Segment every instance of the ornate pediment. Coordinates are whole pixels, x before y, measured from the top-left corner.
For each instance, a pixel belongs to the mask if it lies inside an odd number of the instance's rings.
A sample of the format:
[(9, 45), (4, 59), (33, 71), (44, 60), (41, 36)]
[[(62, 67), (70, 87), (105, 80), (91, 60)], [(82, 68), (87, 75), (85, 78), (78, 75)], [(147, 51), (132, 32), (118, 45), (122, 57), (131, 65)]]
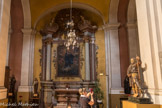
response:
[(48, 23), (44, 28), (45, 29), (43, 29), (39, 32), (44, 36), (48, 34), (52, 34), (56, 33), (59, 28), (58, 24), (57, 23), (53, 23), (53, 21), (51, 21), (49, 25)]
[[(70, 20), (70, 9), (62, 9), (64, 10), (60, 10), (56, 15), (51, 21), (51, 22), (44, 27), (45, 28), (40, 31), (40, 33), (44, 36), (46, 34), (52, 34), (53, 36), (53, 38), (59, 37), (63, 35), (63, 33), (66, 37), (67, 33), (67, 30), (68, 32), (70, 27), (67, 26), (67, 24)], [(97, 28), (97, 26), (91, 23), (91, 21), (85, 18), (80, 9), (73, 8), (72, 11), (72, 19), (74, 23), (73, 29), (75, 29), (75, 32), (77, 36), (83, 38), (84, 36), (84, 32), (88, 32), (87, 31), (92, 33), (96, 32)]]

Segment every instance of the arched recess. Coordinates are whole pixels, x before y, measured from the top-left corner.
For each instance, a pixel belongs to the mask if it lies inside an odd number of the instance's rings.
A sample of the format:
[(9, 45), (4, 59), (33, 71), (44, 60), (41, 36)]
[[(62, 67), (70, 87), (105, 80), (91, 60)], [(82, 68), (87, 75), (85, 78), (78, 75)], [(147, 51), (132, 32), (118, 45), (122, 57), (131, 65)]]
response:
[[(70, 4), (68, 3), (63, 3), (65, 4), (61, 4), (53, 7), (44, 12), (43, 14), (38, 17), (34, 24), (34, 27), (33, 28), (35, 29), (38, 23), (41, 19), (47, 15), (52, 12), (56, 12), (63, 9), (68, 8), (70, 8)], [(77, 8), (87, 10), (93, 13), (94, 13), (102, 18), (104, 25), (105, 23), (105, 21), (103, 16), (98, 10), (94, 8), (89, 5), (81, 3), (75, 2), (73, 2), (72, 6), (73, 8)]]
[[(30, 43), (30, 44), (23, 46), (23, 52), (24, 54), (28, 54), (30, 56), (26, 56), (25, 60), (22, 60), (22, 65), (26, 67), (21, 69), (23, 70), (20, 72), (24, 74), (21, 75), (27, 74), (27, 75), (24, 79), (24, 76), (21, 76), (21, 82), (25, 82), (24, 83), (24, 84), (22, 83), (20, 87), (19, 86), (19, 91), (23, 92), (27, 92), (32, 90), (31, 88), (33, 81), (33, 74), (34, 54), (35, 36), (37, 31), (35, 30), (37, 26), (37, 25), (41, 19), (47, 15), (52, 12), (56, 12), (62, 9), (69, 8), (70, 6), (70, 4), (68, 3), (63, 4), (56, 6), (55, 6), (51, 8), (45, 12), (38, 18), (33, 26), (31, 24), (31, 18), (30, 5), (29, 0), (21, 0), (22, 2), (24, 18), (24, 29), (22, 30), (24, 34), (24, 37), (31, 37), (27, 39), (24, 38), (23, 40), (26, 40), (26, 42)], [(77, 8), (84, 9), (96, 14), (97, 15), (101, 17), (103, 23), (105, 24), (105, 21), (103, 16), (99, 11), (92, 7), (88, 5), (80, 3), (73, 3), (73, 8)], [(25, 46), (29, 49), (27, 50), (24, 49)], [(25, 85), (25, 87), (22, 86)], [(33, 28), (35, 29), (32, 29)]]
[[(26, 92), (30, 91), (28, 86), (32, 86), (33, 82), (33, 66), (34, 58), (33, 60), (34, 56), (34, 38), (33, 34), (35, 33), (35, 30), (31, 28), (31, 15), (30, 4), (29, 0), (21, 0), (23, 10), (24, 26), (22, 30), (23, 34), (23, 43), (22, 60), (22, 64), (21, 75), (22, 73), (21, 78), (21, 84), (19, 88), (19, 91), (22, 92)], [(24, 73), (27, 76), (25, 77), (24, 78)], [(25, 86), (22, 86), (23, 85)]]
[(127, 69), (129, 65), (129, 43), (128, 38), (127, 23), (127, 12), (128, 8), (129, 0), (120, 0), (118, 10), (118, 22), (120, 23), (119, 32), (119, 40), (120, 56), (120, 61), (121, 77), (121, 84), (123, 88), (124, 86), (124, 79), (126, 75)]
[[(129, 34), (128, 34), (130, 30), (132, 32), (132, 23), (136, 28), (136, 15), (135, 0), (112, 0), (110, 1), (109, 16), (109, 23), (104, 26), (105, 30), (105, 37), (106, 57), (106, 62), (107, 80), (107, 91), (109, 91), (108, 95), (110, 95), (110, 100), (116, 99), (118, 95), (119, 96), (122, 95), (123, 89), (122, 87), (124, 83), (124, 79), (126, 74), (127, 68), (129, 65), (129, 51), (130, 53), (129, 46), (129, 37), (128, 39)], [(116, 107), (116, 103), (115, 103), (112, 101), (108, 101), (110, 107)], [(137, 33), (136, 29), (133, 31)], [(135, 37), (137, 37), (137, 34), (135, 34)], [(128, 31), (127, 29), (131, 28)]]
[(111, 101), (118, 98), (117, 96), (120, 96), (122, 90), (121, 85), (120, 65), (120, 60), (119, 45), (118, 32), (118, 28), (120, 24), (118, 21), (118, 11), (119, 1), (121, 0), (110, 0), (109, 15), (108, 23), (103, 26), (103, 27), (105, 34), (105, 40), (106, 64), (106, 77), (107, 83), (106, 81), (107, 97), (107, 103), (109, 103), (105, 106), (108, 108), (112, 108), (118, 106), (116, 107), (120, 107), (119, 102)]
[(135, 0), (130, 0), (129, 2), (127, 14), (127, 20), (128, 18), (127, 23), (128, 34), (129, 46), (129, 56), (130, 58), (128, 59), (135, 57), (136, 55), (140, 56), (139, 44), (139, 40), (137, 26), (137, 18), (136, 7)]

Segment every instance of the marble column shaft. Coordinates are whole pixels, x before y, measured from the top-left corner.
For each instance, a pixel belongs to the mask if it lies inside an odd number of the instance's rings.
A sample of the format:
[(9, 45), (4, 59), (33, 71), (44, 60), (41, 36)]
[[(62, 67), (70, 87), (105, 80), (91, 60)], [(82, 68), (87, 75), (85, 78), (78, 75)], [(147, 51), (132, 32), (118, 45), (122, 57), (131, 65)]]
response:
[(21, 76), (21, 81), (18, 91), (21, 92), (29, 92), (31, 89), (29, 84), (29, 80), (31, 80), (30, 77), (31, 79), (30, 74), (30, 67), (31, 69), (30, 64), (30, 54), (32, 53), (31, 50), (31, 41), (32, 33), (32, 29), (22, 29), (23, 34), (24, 32), (23, 37), (23, 48), (22, 57), (22, 61)]
[(49, 81), (51, 80), (51, 43), (49, 43), (51, 42), (47, 43), (47, 47), (46, 60), (46, 80)]
[(43, 42), (42, 51), (42, 74), (41, 72), (42, 76), (42, 81), (45, 81), (46, 79), (46, 58), (45, 60), (46, 56), (46, 43)]
[(52, 34), (47, 34), (47, 36), (44, 36), (43, 44), (42, 49), (42, 80), (45, 81), (50, 81), (51, 79), (51, 57), (52, 43)]
[(95, 44), (95, 38), (94, 34), (91, 35), (90, 45), (90, 49), (91, 55), (90, 56), (90, 60), (91, 64), (90, 62), (91, 76), (91, 81), (95, 81), (96, 79), (95, 75), (96, 77), (96, 66), (95, 61), (96, 57)]
[(89, 41), (87, 39), (85, 42), (85, 67), (86, 77), (86, 81), (90, 81), (90, 65), (89, 52)]

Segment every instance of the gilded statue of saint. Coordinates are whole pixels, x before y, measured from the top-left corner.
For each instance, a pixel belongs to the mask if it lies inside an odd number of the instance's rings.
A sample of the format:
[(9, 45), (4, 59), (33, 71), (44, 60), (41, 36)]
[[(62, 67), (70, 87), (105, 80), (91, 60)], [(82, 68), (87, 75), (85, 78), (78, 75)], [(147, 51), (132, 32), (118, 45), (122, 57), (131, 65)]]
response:
[(135, 60), (134, 58), (131, 58), (131, 62), (130, 60), (131, 63), (128, 68), (127, 71), (127, 75), (129, 78), (130, 83), (129, 83), (132, 88), (133, 93), (133, 97), (139, 97), (143, 96), (143, 92), (141, 78), (141, 73), (140, 68), (142, 68), (141, 65), (142, 63), (139, 57), (140, 56), (136, 56)]

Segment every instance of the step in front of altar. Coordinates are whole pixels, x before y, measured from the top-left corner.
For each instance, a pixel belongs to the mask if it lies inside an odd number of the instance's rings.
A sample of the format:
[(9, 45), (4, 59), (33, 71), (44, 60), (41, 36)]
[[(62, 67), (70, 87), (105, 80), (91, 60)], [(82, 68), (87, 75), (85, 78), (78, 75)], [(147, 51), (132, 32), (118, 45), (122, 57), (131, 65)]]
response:
[[(53, 107), (54, 108), (67, 108), (67, 104), (63, 103), (58, 103), (60, 104), (56, 104), (58, 105)], [(77, 104), (70, 104), (71, 106), (71, 108), (79, 108), (79, 105)]]

